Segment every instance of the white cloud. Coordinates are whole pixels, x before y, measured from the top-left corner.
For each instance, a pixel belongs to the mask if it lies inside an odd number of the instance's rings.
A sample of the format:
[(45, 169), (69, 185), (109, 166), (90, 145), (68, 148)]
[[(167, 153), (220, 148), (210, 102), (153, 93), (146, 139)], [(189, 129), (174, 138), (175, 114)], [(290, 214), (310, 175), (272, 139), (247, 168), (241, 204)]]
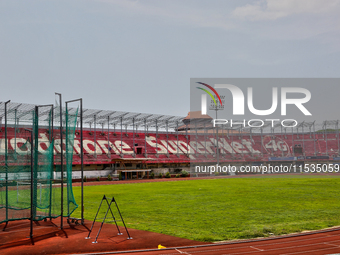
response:
[(253, 4), (248, 4), (244, 6), (238, 7), (233, 11), (233, 16), (239, 18), (253, 21), (266, 20), (274, 20), (290, 16), (292, 15), (305, 13), (306, 14), (324, 14), (332, 11), (336, 8), (340, 8), (340, 0), (326, 0), (322, 1), (318, 0), (263, 0), (257, 2)]
[(340, 16), (340, 0), (258, 0), (242, 6), (236, 7), (232, 12), (232, 17), (240, 22), (241, 26), (245, 32), (264, 40), (285, 41), (303, 41), (308, 45), (315, 43), (320, 45), (320, 50), (324, 50), (330, 52), (338, 52), (339, 50)]
[(232, 5), (229, 1), (215, 1), (211, 2), (205, 1), (149, 1), (127, 0), (97, 0), (95, 1), (105, 3), (107, 7), (119, 8), (133, 18), (139, 15), (152, 18), (157, 22), (163, 22), (176, 25), (181, 27), (185, 26), (203, 28), (216, 28), (222, 31), (232, 31), (236, 33), (248, 34), (250, 39), (257, 38), (261, 40), (288, 41), (310, 40), (310, 42), (314, 42), (332, 46), (330, 50), (339, 50), (338, 40), (340, 31), (340, 0), (265, 0), (249, 1), (250, 3), (239, 7), (235, 1)]
[(186, 2), (178, 1), (163, 1), (149, 2), (122, 0), (97, 0), (97, 1), (122, 7), (130, 12), (156, 17), (159, 17), (163, 19), (178, 23), (182, 25), (193, 25), (199, 27), (210, 27), (219, 28), (227, 30), (231, 29), (235, 27), (233, 23), (230, 19), (230, 12), (223, 9), (209, 8), (203, 8), (199, 5), (187, 5)]

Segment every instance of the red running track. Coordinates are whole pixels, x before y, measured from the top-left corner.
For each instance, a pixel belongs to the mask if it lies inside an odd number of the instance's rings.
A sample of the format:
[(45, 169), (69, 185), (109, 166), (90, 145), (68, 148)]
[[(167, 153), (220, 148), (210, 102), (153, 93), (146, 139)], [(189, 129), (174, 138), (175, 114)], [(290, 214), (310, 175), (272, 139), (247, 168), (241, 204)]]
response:
[[(317, 233), (316, 231), (298, 235), (289, 235), (276, 238), (268, 238), (248, 240), (238, 242), (234, 242), (214, 244), (200, 245), (188, 247), (176, 247), (157, 250), (137, 251), (125, 251), (124, 254), (159, 255), (197, 254), (201, 255), (220, 254), (232, 255), (241, 254), (264, 254), (269, 255), (284, 254), (288, 255), (309, 254), (340, 254), (340, 228), (328, 230), (322, 233)], [(98, 254), (119, 254), (116, 252), (107, 252), (105, 253), (95, 253)]]
[[(84, 226), (71, 226), (64, 222), (64, 232), (49, 222), (41, 222), (34, 226), (34, 246), (28, 238), (29, 231), (29, 221), (19, 221), (10, 223), (5, 231), (0, 231), (0, 254), (18, 255), (19, 254), (128, 254), (156, 255), (189, 254), (197, 254), (201, 255), (210, 254), (307, 254), (340, 254), (340, 227), (321, 231), (315, 231), (301, 234), (289, 235), (277, 237), (256, 239), (219, 243), (204, 243), (151, 232), (129, 229), (130, 234), (134, 238), (131, 240), (127, 240), (126, 232), (121, 236), (117, 235), (117, 231), (113, 225), (109, 224), (105, 224), (98, 239), (98, 243), (92, 243), (99, 227), (100, 223), (96, 223), (95, 227), (90, 239), (84, 239), (88, 234), (88, 229), (92, 222), (86, 221)], [(157, 250), (159, 244), (168, 248)], [(55, 219), (55, 224), (59, 224), (59, 219)]]

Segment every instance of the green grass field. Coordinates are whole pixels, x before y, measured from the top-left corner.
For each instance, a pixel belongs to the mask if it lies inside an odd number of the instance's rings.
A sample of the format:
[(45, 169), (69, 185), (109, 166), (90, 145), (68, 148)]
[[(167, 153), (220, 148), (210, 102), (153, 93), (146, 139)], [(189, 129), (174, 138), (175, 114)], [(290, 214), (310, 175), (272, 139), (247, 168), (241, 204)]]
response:
[[(142, 230), (146, 230), (201, 241), (216, 241), (267, 236), (271, 233), (277, 235), (308, 230), (315, 230), (340, 225), (340, 178), (335, 176), (293, 176), (280, 177), (212, 179), (208, 180), (193, 180), (169, 182), (159, 182), (118, 185), (86, 186), (84, 190), (85, 202), (85, 219), (93, 220), (103, 194), (110, 196), (114, 195), (121, 210), (128, 227)], [(80, 187), (74, 187), (76, 201), (80, 201)], [(81, 210), (77, 209), (73, 216), (79, 216)]]

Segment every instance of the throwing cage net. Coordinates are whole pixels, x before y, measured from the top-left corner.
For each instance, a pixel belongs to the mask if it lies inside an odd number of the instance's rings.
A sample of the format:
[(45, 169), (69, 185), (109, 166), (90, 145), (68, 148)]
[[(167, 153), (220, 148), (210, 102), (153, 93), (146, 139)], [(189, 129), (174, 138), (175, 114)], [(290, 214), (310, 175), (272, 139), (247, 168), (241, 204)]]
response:
[[(63, 138), (61, 144), (61, 137), (60, 130), (53, 129), (53, 125), (60, 115), (59, 107), (47, 106), (35, 106), (12, 103), (9, 103), (5, 108), (3, 102), (0, 107), (6, 109), (0, 113), (2, 117), (0, 129), (0, 223), (17, 220), (26, 219), (31, 219), (31, 213), (33, 220), (37, 221), (49, 218), (51, 219), (61, 216), (61, 201), (63, 201), (63, 216), (70, 216), (78, 206), (73, 195), (72, 186), (72, 163), (74, 136), (78, 110), (69, 114), (66, 109), (62, 114), (63, 126), (62, 134)], [(63, 193), (63, 199), (61, 199), (61, 157), (63, 157), (64, 184)]]

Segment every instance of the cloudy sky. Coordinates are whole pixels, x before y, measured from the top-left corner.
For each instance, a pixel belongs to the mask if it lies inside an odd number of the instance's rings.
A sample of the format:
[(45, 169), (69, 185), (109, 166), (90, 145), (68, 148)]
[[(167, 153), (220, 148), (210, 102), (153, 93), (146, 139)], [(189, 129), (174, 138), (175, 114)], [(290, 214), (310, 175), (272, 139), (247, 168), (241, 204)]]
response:
[(45, 104), (54, 103), (54, 92), (61, 92), (65, 100), (83, 97), (85, 108), (153, 113), (185, 116), (190, 108), (190, 78), (203, 77), (207, 78), (282, 77), (339, 77), (340, 63), (340, 0), (262, 0), (258, 1), (232, 0), (211, 1), (187, 0), (132, 1), (126, 0), (0, 0), (0, 83), (1, 89), (0, 102), (10, 99), (14, 102)]

